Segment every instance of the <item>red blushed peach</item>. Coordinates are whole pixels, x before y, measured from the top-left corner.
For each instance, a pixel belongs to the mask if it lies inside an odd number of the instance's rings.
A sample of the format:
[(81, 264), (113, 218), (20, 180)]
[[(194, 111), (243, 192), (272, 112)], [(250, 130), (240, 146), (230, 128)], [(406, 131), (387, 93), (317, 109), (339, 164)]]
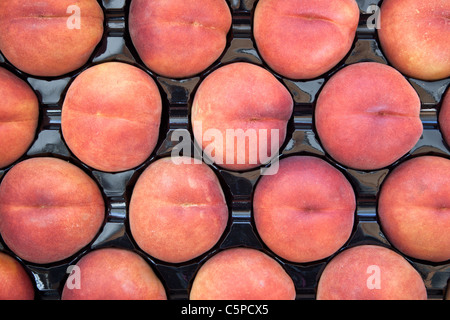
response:
[(295, 262), (309, 262), (319, 260), (327, 257), (334, 253), (345, 244), (352, 232), (356, 202), (354, 192), (351, 185), (342, 173), (323, 160), (315, 157), (305, 156), (293, 156), (281, 160), (277, 174), (262, 176), (256, 187), (253, 203), (253, 211), (256, 228), (264, 243), (276, 254), (285, 259)]
[(380, 14), (381, 24), (378, 34), (381, 46), (388, 61), (398, 70), (408, 76), (431, 81), (445, 78), (450, 76), (450, 30), (450, 2), (446, 0), (406, 0), (402, 1), (386, 0), (382, 2)]
[(422, 277), (408, 261), (392, 250), (384, 247), (373, 245), (361, 245), (342, 251), (327, 264), (320, 277), (317, 289), (317, 300), (427, 300), (427, 292)]
[(0, 252), (0, 300), (33, 300), (35, 295), (33, 285), (29, 276), (21, 264), (15, 259), (7, 254)]
[(33, 158), (21, 162), (10, 169), (5, 176), (0, 186), (0, 233), (7, 246), (22, 259), (35, 263), (42, 264), (60, 261), (73, 255), (87, 245), (95, 236), (102, 225), (105, 215), (105, 207), (102, 195), (96, 183), (85, 173), (77, 167), (65, 161), (54, 158)]
[(232, 248), (220, 252), (216, 254), (202, 265), (195, 277), (190, 292), (190, 300), (294, 300), (296, 296), (296, 290), (292, 279), (286, 272), (278, 262), (259, 250), (248, 248)]
[(214, 172), (205, 163), (195, 163), (193, 159), (186, 157), (173, 157), (161, 159), (151, 164), (139, 178), (133, 191), (130, 206), (129, 217), (131, 233), (140, 248), (150, 255), (158, 259), (173, 263), (184, 262), (193, 259), (211, 249), (221, 237), (226, 227), (228, 219), (228, 207), (220, 183)]
[(405, 78), (397, 71), (391, 67), (380, 63), (364, 62), (347, 66), (336, 73), (325, 85), (319, 95), (315, 111), (315, 124), (318, 136), (326, 152), (338, 162), (345, 166), (361, 170), (373, 170), (385, 167), (393, 163), (410, 151), (421, 137), (423, 130), (420, 114), (421, 103), (418, 94)]
[(293, 110), (293, 100), (289, 92), (271, 73), (259, 66), (243, 62), (238, 62), (223, 66), (212, 73), (201, 83), (195, 95), (191, 112), (191, 118), (195, 139), (202, 148), (207, 158), (223, 168), (239, 171), (255, 168), (267, 162), (277, 154), (286, 137), (286, 129)]
[(260, 0), (256, 5), (254, 20), (254, 36), (258, 50), (265, 62), (276, 72), (283, 76), (294, 79), (309, 79), (317, 77), (328, 71), (338, 64), (350, 50), (355, 36), (360, 14), (356, 1), (350, 0), (329, 1), (289, 0), (285, 1), (271, 0)]
[(101, 8), (97, 1), (93, 0), (64, 1), (56, 0), (33, 1), (10, 0), (0, 2), (0, 49), (7, 60), (20, 70), (35, 76), (59, 76), (75, 70), (83, 66), (88, 60), (103, 36), (103, 24), (104, 16)]
[(449, 146), (450, 146), (450, 90), (448, 90), (442, 101), (442, 102), (439, 113), (439, 123), (440, 129), (444, 139)]
[(108, 62), (91, 67), (79, 75), (70, 86), (66, 95), (62, 109), (62, 133), (69, 148), (81, 161), (95, 169), (110, 172), (115, 172), (128, 170), (141, 164), (151, 155), (158, 141), (162, 109), (162, 102), (159, 90), (154, 80), (142, 70), (129, 64), (117, 62)]
[(18, 159), (27, 151), (34, 139), (38, 123), (39, 111), (39, 105), (37, 97), (29, 85), (24, 81), (5, 69), (0, 68), (0, 95), (2, 99), (0, 106), (0, 168), (8, 166)]
[(407, 161), (399, 165), (388, 175), (381, 188), (378, 203), (378, 214), (383, 232), (394, 247), (410, 257), (435, 262), (450, 260), (450, 160), (442, 157), (432, 156), (421, 156)]
[(105, 248), (92, 251), (82, 257), (76, 265), (78, 268), (73, 270), (66, 282), (61, 296), (62, 300), (167, 300), (166, 293), (163, 285), (151, 267), (141, 256), (134, 252), (125, 249), (113, 248)]
[(227, 35), (230, 28), (232, 19), (230, 10), (225, 0), (203, 0), (200, 5), (197, 0), (133, 0), (130, 7), (129, 18), (129, 28), (132, 41), (142, 61), (153, 71), (163, 76), (175, 78), (182, 78), (192, 76), (203, 71), (217, 60), (224, 50), (227, 42)]

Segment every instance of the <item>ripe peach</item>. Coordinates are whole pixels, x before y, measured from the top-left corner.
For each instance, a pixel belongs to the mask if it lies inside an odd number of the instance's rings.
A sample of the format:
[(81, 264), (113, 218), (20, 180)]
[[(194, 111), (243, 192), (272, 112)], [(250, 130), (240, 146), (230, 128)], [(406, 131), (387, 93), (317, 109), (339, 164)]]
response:
[(191, 112), (191, 118), (195, 139), (202, 148), (207, 158), (224, 168), (237, 171), (255, 168), (269, 161), (281, 147), (286, 137), (287, 124), (293, 111), (293, 99), (289, 92), (271, 73), (259, 66), (244, 62), (236, 62), (224, 66), (211, 73), (200, 85), (195, 95)]
[(158, 259), (173, 263), (184, 262), (193, 259), (211, 249), (221, 237), (226, 227), (228, 219), (228, 209), (222, 188), (214, 172), (204, 163), (194, 163), (193, 159), (186, 157), (168, 158), (160, 159), (150, 165), (139, 178), (133, 191), (130, 203), (129, 218), (131, 233), (140, 248), (150, 255)]
[(309, 262), (318, 260), (328, 257), (344, 245), (351, 235), (356, 207), (355, 195), (351, 185), (342, 173), (322, 159), (309, 156), (293, 156), (280, 160), (278, 172), (274, 175), (263, 176), (256, 186), (253, 203), (253, 211), (256, 228), (264, 243), (276, 254), (285, 259), (295, 262)]
[(107, 62), (89, 68), (78, 76), (70, 86), (66, 95), (62, 109), (62, 133), (69, 148), (81, 161), (97, 170), (112, 172), (128, 170), (141, 164), (151, 155), (158, 141), (162, 110), (162, 102), (159, 90), (154, 80), (142, 70), (129, 64), (118, 62)]
[(449, 146), (450, 146), (450, 91), (449, 89), (443, 98), (439, 113), (439, 123), (440, 129), (444, 139)]
[(79, 269), (73, 270), (66, 282), (61, 296), (62, 300), (166, 300), (167, 298), (164, 286), (151, 267), (141, 256), (134, 252), (125, 249), (113, 248), (104, 248), (92, 251), (88, 253), (80, 259), (76, 265)]
[(103, 36), (103, 29), (104, 13), (96, 0), (81, 0), (74, 2), (56, 0), (34, 1), (8, 0), (0, 2), (0, 49), (7, 60), (20, 70), (35, 76), (59, 76), (75, 70), (83, 66), (88, 60)]
[(29, 275), (27, 273), (22, 265), (16, 259), (5, 253), (0, 252), (0, 300), (33, 300), (35, 295), (33, 285)]
[(175, 78), (182, 78), (192, 76), (204, 70), (216, 61), (224, 51), (227, 41), (227, 35), (230, 28), (232, 19), (230, 10), (225, 0), (203, 0), (200, 5), (197, 0), (133, 0), (130, 7), (129, 18), (129, 28), (132, 41), (140, 57), (149, 69), (163, 76)]
[(436, 156), (420, 156), (407, 161), (399, 165), (388, 175), (381, 188), (378, 205), (378, 214), (383, 232), (394, 247), (410, 257), (435, 262), (450, 260), (450, 159)]
[(317, 289), (317, 300), (427, 300), (427, 292), (422, 277), (408, 261), (391, 249), (375, 245), (360, 245), (343, 251), (336, 256), (327, 264), (320, 277)]
[(194, 278), (190, 292), (190, 300), (294, 300), (296, 295), (295, 287), (292, 279), (278, 262), (259, 250), (248, 248), (231, 248), (217, 253), (203, 264)]
[(0, 106), (0, 168), (8, 166), (18, 159), (27, 151), (34, 139), (38, 123), (39, 111), (39, 103), (36, 95), (27, 83), (10, 72), (3, 68), (0, 68), (0, 95), (2, 99)]
[(283, 76), (294, 79), (309, 79), (317, 77), (328, 71), (338, 64), (350, 50), (355, 36), (360, 14), (356, 1), (350, 0), (328, 1), (288, 0), (283, 2), (275, 0), (260, 0), (256, 6), (254, 18), (254, 36), (258, 50), (265, 62), (276, 72)]
[(450, 4), (449, 0), (406, 0), (402, 1), (390, 0), (383, 0), (380, 13), (381, 25), (378, 34), (382, 49), (389, 62), (398, 70), (408, 76), (424, 80), (436, 80), (445, 78), (450, 76), (450, 44), (448, 40), (450, 36), (449, 20)]
[(69, 257), (79, 251), (93, 239), (102, 225), (105, 215), (105, 207), (102, 195), (96, 183), (89, 176), (76, 166), (60, 159), (43, 157), (25, 160), (12, 167), (5, 176), (0, 186), (0, 232), (6, 245), (19, 257), (30, 262), (41, 264), (56, 262)]
[(373, 170), (382, 168), (393, 163), (410, 151), (420, 138), (423, 131), (423, 127), (420, 117), (421, 102), (417, 93), (405, 78), (397, 71), (391, 67), (380, 63), (364, 62), (347, 66), (339, 71), (327, 82), (319, 95), (315, 111), (315, 124), (319, 138), (326, 152), (339, 163), (345, 166), (361, 170)]

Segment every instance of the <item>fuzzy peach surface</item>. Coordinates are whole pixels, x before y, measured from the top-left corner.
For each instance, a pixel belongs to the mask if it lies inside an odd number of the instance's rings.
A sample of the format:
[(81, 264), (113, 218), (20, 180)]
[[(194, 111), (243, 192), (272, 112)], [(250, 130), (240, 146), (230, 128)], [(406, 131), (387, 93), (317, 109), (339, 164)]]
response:
[(260, 0), (256, 6), (254, 18), (254, 36), (258, 50), (262, 57), (273, 70), (283, 76), (294, 79), (310, 79), (320, 76), (338, 64), (350, 50), (356, 34), (360, 13), (356, 0), (336, 0), (332, 1), (324, 0), (317, 1), (301, 0), (287, 0), (283, 1), (271, 0)]
[(197, 0), (133, 0), (130, 7), (129, 20), (130, 35), (134, 45), (140, 57), (149, 69), (163, 76), (177, 78), (183, 78), (192, 76), (204, 70), (220, 57), (226, 46), (228, 32), (231, 27), (232, 18), (230, 10), (225, 0), (203, 0), (200, 5)]
[[(105, 248), (92, 251), (81, 258), (76, 265), (79, 269), (77, 270), (79, 278), (73, 272), (73, 279), (69, 278), (65, 285), (61, 296), (62, 300), (166, 300), (167, 298), (164, 286), (151, 267), (141, 256), (134, 252), (125, 249), (113, 248)], [(74, 286), (79, 279), (78, 287)]]
[(4, 68), (0, 68), (0, 95), (2, 98), (0, 105), (0, 168), (6, 167), (21, 157), (28, 149), (34, 140), (37, 128), (39, 115), (39, 104), (37, 96), (29, 85), (23, 80)]
[(427, 295), (426, 288), (422, 278), (416, 269), (405, 259), (394, 251), (384, 247), (373, 245), (361, 245), (344, 250), (336, 256), (328, 263), (320, 276), (317, 291), (317, 300), (427, 300)]
[(0, 252), (0, 300), (33, 300), (35, 295), (33, 285), (30, 277), (21, 264), (13, 257), (5, 253)]
[(221, 237), (227, 225), (228, 217), (228, 207), (219, 181), (214, 172), (205, 163), (194, 163), (193, 159), (185, 157), (175, 158), (170, 157), (158, 160), (150, 165), (139, 178), (133, 191), (130, 206), (129, 217), (131, 234), (141, 248), (150, 255), (158, 259), (174, 263), (184, 262), (193, 259), (211, 249)]
[(405, 78), (392, 67), (380, 63), (368, 62), (363, 62), (347, 66), (333, 75), (320, 92), (315, 109), (315, 124), (318, 136), (326, 152), (339, 163), (350, 168), (361, 170), (377, 170), (392, 164), (410, 151), (420, 139), (423, 131), (423, 127), (420, 117), (421, 104), (418, 94)]
[[(211, 73), (203, 80), (195, 94), (191, 114), (191, 121), (196, 142), (201, 146), (207, 157), (211, 156), (214, 162), (224, 168), (237, 171), (253, 169), (269, 161), (275, 156), (283, 144), (287, 133), (287, 125), (293, 110), (293, 99), (286, 87), (264, 68), (256, 65), (244, 62), (238, 62), (223, 66)], [(243, 136), (248, 133), (247, 140), (229, 138), (230, 132), (235, 133), (241, 132)], [(249, 143), (253, 137), (254, 141)], [(276, 146), (278, 150), (274, 150)]]
[(62, 260), (71, 256), (88, 244), (95, 236), (100, 229), (105, 217), (105, 204), (101, 193), (97, 185), (89, 176), (76, 166), (60, 159), (43, 157), (24, 160), (16, 165), (7, 172), (0, 185), (0, 233), (8, 248), (24, 260), (40, 264), (50, 263)]
[(256, 186), (253, 202), (253, 212), (256, 228), (263, 241), (274, 253), (285, 259), (296, 262), (309, 262), (319, 260), (331, 255), (344, 245), (352, 233), (356, 204), (355, 195), (351, 185), (342, 173), (323, 160), (315, 157), (305, 156), (294, 156), (280, 160), (278, 173), (274, 175), (263, 176)]
[(450, 76), (450, 30), (450, 2), (446, 0), (405, 0), (401, 1), (391, 0), (386, 0), (382, 2), (380, 14), (381, 24), (378, 34), (382, 49), (388, 60), (396, 69), (408, 76), (429, 81), (439, 80)]
[[(64, 1), (58, 0), (32, 1), (11, 0), (0, 2), (0, 49), (7, 60), (17, 68), (32, 75), (55, 77), (71, 72), (83, 66), (88, 60), (103, 36), (103, 29), (104, 15), (102, 9), (97, 1), (93, 0)], [(78, 19), (79, 25), (74, 24), (75, 27), (70, 27), (72, 19)], [(70, 5), (74, 6), (76, 11), (70, 10)]]
[(143, 163), (152, 153), (158, 141), (162, 110), (162, 101), (159, 90), (154, 80), (142, 70), (129, 64), (118, 62), (106, 62), (89, 68), (76, 77), (69, 87), (63, 103), (61, 126), (64, 139), (70, 149), (81, 161), (95, 169), (108, 172), (117, 172), (131, 169)]
[(395, 168), (387, 177), (381, 188), (378, 204), (378, 214), (383, 232), (392, 245), (405, 254), (418, 259), (435, 262), (450, 260), (450, 159), (436, 156), (420, 156), (407, 161)]
[(190, 293), (190, 300), (294, 300), (296, 293), (293, 281), (279, 263), (275, 260), (259, 250), (247, 248), (231, 248), (218, 253), (205, 262), (199, 270), (194, 279)]

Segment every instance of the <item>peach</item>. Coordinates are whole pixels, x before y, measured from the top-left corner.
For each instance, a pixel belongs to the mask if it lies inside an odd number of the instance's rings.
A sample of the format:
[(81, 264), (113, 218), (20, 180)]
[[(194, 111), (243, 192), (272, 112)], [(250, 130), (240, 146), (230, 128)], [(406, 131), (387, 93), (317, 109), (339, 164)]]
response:
[(327, 257), (334, 253), (345, 244), (352, 232), (356, 207), (355, 195), (351, 185), (341, 172), (320, 158), (308, 156), (293, 156), (280, 160), (278, 172), (274, 175), (266, 175), (262, 177), (256, 186), (253, 202), (253, 212), (256, 229), (264, 243), (277, 255), (290, 261), (303, 263), (319, 260)]
[(102, 225), (105, 215), (105, 207), (102, 195), (96, 183), (81, 169), (63, 160), (52, 158), (43, 157), (27, 159), (17, 164), (8, 171), (0, 186), (0, 233), (7, 246), (19, 257), (33, 263), (44, 264), (60, 261), (73, 255), (87, 245), (96, 235)]
[(381, 189), (378, 202), (378, 214), (383, 233), (393, 246), (410, 257), (433, 262), (442, 262), (450, 259), (450, 159), (436, 156), (420, 156), (402, 163), (391, 172), (383, 183)]
[(439, 126), (443, 137), (447, 144), (448, 145), (450, 146), (450, 90), (448, 90), (446, 94), (444, 96), (442, 100), (442, 102), (439, 113)]
[(63, 75), (82, 67), (88, 60), (103, 36), (103, 28), (104, 14), (98, 2), (94, 0), (81, 0), (74, 2), (56, 0), (32, 1), (11, 0), (0, 2), (0, 49), (8, 61), (22, 71), (35, 76), (47, 76), (51, 77)]
[(35, 296), (33, 284), (30, 277), (21, 264), (14, 258), (6, 253), (0, 252), (0, 300), (33, 300)]
[(113, 172), (129, 170), (143, 163), (152, 153), (158, 141), (162, 110), (162, 102), (160, 92), (154, 80), (142, 70), (129, 64), (118, 62), (107, 62), (91, 67), (77, 76), (69, 88), (65, 97), (62, 109), (62, 118), (61, 123), (63, 136), (69, 148), (77, 158), (89, 166), (100, 171)]
[(330, 78), (319, 95), (315, 111), (315, 124), (318, 136), (326, 152), (335, 160), (345, 166), (360, 170), (377, 170), (392, 164), (410, 151), (419, 140), (423, 131), (423, 127), (420, 117), (421, 102), (418, 95), (414, 89), (402, 75), (392, 67), (380, 63), (370, 62), (364, 62), (350, 65), (342, 69)]
[(381, 24), (378, 34), (382, 50), (390, 63), (403, 74), (415, 78), (431, 81), (445, 78), (450, 76), (450, 39), (450, 29), (449, 25), (450, 13), (450, 3), (446, 0), (406, 0), (402, 1), (386, 0), (382, 2), (380, 14)]
[(278, 152), (286, 137), (287, 125), (293, 110), (293, 99), (288, 90), (270, 73), (265, 69), (259, 66), (244, 62), (236, 62), (221, 67), (210, 74), (202, 81), (195, 95), (191, 112), (191, 119), (195, 140), (202, 148), (207, 159), (226, 169), (238, 171), (253, 169), (269, 161)]
[(186, 157), (166, 157), (158, 160), (150, 165), (142, 174), (135, 185), (130, 203), (129, 218), (130, 228), (132, 236), (140, 248), (150, 255), (160, 260), (173, 263), (184, 262), (195, 258), (211, 249), (218, 241), (226, 228), (228, 219), (228, 209), (222, 188), (218, 179), (214, 172), (205, 163), (195, 163), (193, 159)]
[(317, 289), (317, 300), (427, 300), (427, 293), (425, 285), (421, 276), (415, 268), (405, 259), (394, 251), (388, 248), (376, 245), (360, 245), (344, 250), (336, 256), (327, 264), (320, 277)]
[(351, 49), (356, 34), (360, 13), (356, 1), (350, 0), (329, 1), (289, 0), (284, 1), (272, 0), (260, 0), (256, 6), (254, 17), (254, 36), (258, 51), (265, 62), (276, 72), (283, 76), (293, 79), (310, 79), (315, 78), (329, 71), (339, 63)]
[(292, 279), (278, 262), (266, 254), (256, 249), (242, 247), (227, 249), (216, 254), (207, 260), (200, 268), (195, 276), (190, 292), (190, 300), (294, 300), (296, 296), (296, 290)]
[(83, 256), (76, 264), (77, 269), (73, 269), (71, 274), (67, 280), (62, 292), (61, 299), (64, 300), (166, 300), (167, 298), (164, 286), (151, 267), (140, 255), (127, 249), (115, 248), (102, 248), (90, 252)]
[(4, 68), (0, 68), (0, 95), (2, 99), (0, 106), (0, 168), (8, 166), (20, 158), (28, 149), (34, 140), (38, 123), (39, 113), (39, 103), (36, 95), (30, 86), (24, 81)]
[(217, 60), (225, 49), (227, 42), (227, 34), (231, 27), (232, 18), (230, 10), (225, 0), (203, 0), (200, 6), (197, 0), (133, 0), (130, 7), (129, 18), (129, 30), (132, 41), (141, 59), (148, 68), (162, 76), (177, 78), (183, 78), (195, 75), (205, 70)]

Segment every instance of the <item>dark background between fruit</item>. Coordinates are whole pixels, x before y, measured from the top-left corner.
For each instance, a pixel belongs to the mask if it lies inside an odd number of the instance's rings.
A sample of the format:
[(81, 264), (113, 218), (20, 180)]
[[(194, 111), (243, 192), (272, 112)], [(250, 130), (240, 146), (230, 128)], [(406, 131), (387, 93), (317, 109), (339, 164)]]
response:
[[(166, 288), (168, 299), (188, 299), (190, 286), (199, 267), (207, 259), (218, 251), (229, 247), (244, 246), (262, 250), (280, 262), (296, 284), (297, 299), (314, 299), (318, 280), (325, 265), (333, 256), (323, 260), (305, 264), (291, 263), (276, 256), (260, 241), (252, 219), (252, 194), (260, 175), (259, 169), (241, 173), (228, 171), (215, 166), (211, 166), (221, 181), (226, 197), (230, 215), (228, 225), (220, 241), (209, 251), (196, 259), (180, 264), (172, 264), (159, 261), (147, 255), (138, 248), (130, 234), (127, 217), (128, 206), (133, 187), (138, 177), (147, 166), (160, 157), (169, 156), (178, 141), (170, 141), (173, 130), (182, 129), (192, 133), (189, 117), (191, 104), (198, 85), (211, 71), (225, 64), (238, 61), (244, 61), (261, 65), (270, 71), (259, 55), (252, 34), (252, 16), (257, 0), (227, 0), (233, 17), (233, 24), (228, 36), (227, 46), (221, 57), (209, 68), (195, 77), (180, 80), (161, 77), (146, 68), (133, 47), (127, 27), (129, 0), (104, 0), (99, 2), (105, 13), (105, 29), (103, 38), (88, 63), (75, 72), (56, 78), (42, 78), (30, 76), (17, 70), (0, 55), (0, 66), (6, 68), (29, 83), (39, 98), (40, 106), (40, 121), (34, 142), (27, 152), (18, 162), (30, 157), (51, 156), (67, 160), (83, 169), (98, 182), (103, 194), (107, 209), (104, 225), (90, 245), (66, 260), (48, 265), (37, 265), (20, 260), (34, 281), (37, 300), (50, 300), (59, 299), (67, 276), (66, 270), (69, 265), (74, 264), (84, 255), (94, 249), (104, 247), (119, 247), (134, 250), (146, 258), (158, 275)], [(136, 169), (118, 173), (106, 173), (93, 170), (75, 158), (70, 152), (61, 135), (61, 109), (66, 91), (71, 82), (79, 73), (93, 65), (108, 61), (119, 61), (129, 63), (146, 70), (158, 83), (163, 101), (163, 112), (159, 143), (150, 158)], [(353, 185), (357, 199), (354, 228), (350, 239), (341, 249), (360, 244), (379, 244), (392, 248), (384, 236), (377, 219), (377, 195), (384, 178), (398, 164), (414, 156), (434, 154), (450, 158), (450, 147), (443, 141), (437, 119), (441, 100), (450, 82), (450, 78), (432, 82), (408, 79), (419, 95), (422, 103), (421, 116), (424, 127), (423, 136), (410, 152), (390, 167), (374, 171), (360, 171), (347, 169), (332, 160), (323, 150), (313, 124), (314, 108), (317, 97), (326, 80), (338, 70), (349, 64), (365, 61), (375, 61), (387, 64), (377, 38), (376, 30), (368, 29), (366, 22), (372, 14), (366, 12), (369, 5), (380, 5), (382, 1), (370, 0), (357, 0), (361, 13), (359, 25), (352, 49), (336, 67), (319, 78), (306, 81), (293, 81), (274, 74), (290, 91), (294, 100), (294, 111), (289, 123), (287, 136), (279, 157), (294, 155), (313, 155), (323, 158), (342, 171)], [(443, 299), (450, 276), (450, 262), (436, 264), (405, 257), (419, 272), (424, 279), (429, 299)], [(14, 255), (0, 239), (0, 250)], [(0, 180), (13, 165), (0, 170)]]

